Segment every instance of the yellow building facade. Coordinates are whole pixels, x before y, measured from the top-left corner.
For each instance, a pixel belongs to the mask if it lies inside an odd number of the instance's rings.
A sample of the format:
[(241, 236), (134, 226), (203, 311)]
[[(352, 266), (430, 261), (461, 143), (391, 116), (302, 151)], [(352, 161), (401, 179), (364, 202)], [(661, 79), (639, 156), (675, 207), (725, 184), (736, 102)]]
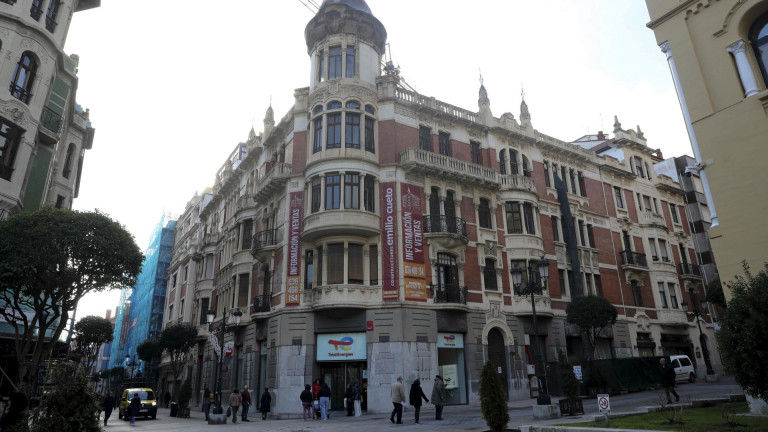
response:
[(728, 282), (743, 273), (741, 261), (746, 260), (754, 271), (760, 270), (768, 259), (768, 230), (761, 222), (768, 210), (768, 178), (765, 173), (768, 138), (768, 11), (768, 1), (748, 0), (646, 0), (650, 17), (649, 28), (653, 30), (662, 52), (667, 58), (698, 164), (687, 168), (688, 172), (699, 173), (704, 183), (712, 222), (709, 233), (726, 298), (731, 298)]

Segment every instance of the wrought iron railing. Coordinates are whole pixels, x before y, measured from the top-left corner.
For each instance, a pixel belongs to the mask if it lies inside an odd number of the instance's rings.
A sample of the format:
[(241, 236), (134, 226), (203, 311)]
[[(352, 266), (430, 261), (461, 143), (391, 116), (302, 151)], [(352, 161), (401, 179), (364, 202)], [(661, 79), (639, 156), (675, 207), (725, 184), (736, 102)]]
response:
[(648, 267), (647, 262), (646, 256), (647, 255), (631, 251), (625, 250), (620, 252), (621, 257), (622, 265), (630, 265), (642, 267)]
[(36, 21), (38, 21), (42, 14), (42, 9), (40, 6), (33, 3), (33, 5), (30, 9), (30, 16)]
[(16, 98), (20, 100), (26, 104), (28, 104), (33, 94), (22, 87), (15, 84), (11, 82), (9, 89), (11, 95)]
[(273, 229), (269, 230), (265, 230), (257, 233), (253, 235), (252, 250), (258, 250), (262, 249), (266, 247), (273, 246), (277, 245), (278, 233), (278, 229)]
[(698, 276), (702, 276), (701, 269), (699, 265), (686, 263), (679, 263), (678, 266), (678, 273), (682, 275)]
[(457, 217), (448, 217), (444, 215), (424, 215), (423, 217), (424, 233), (445, 233), (456, 234), (462, 237), (467, 237), (466, 230), (466, 221)]
[(468, 290), (466, 286), (460, 286), (457, 284), (445, 284), (441, 285), (429, 285), (434, 294), (434, 303), (448, 303), (467, 304), (467, 292)]
[(252, 313), (269, 312), (271, 308), (270, 302), (271, 300), (271, 294), (264, 294), (260, 295), (254, 296), (252, 308)]
[(62, 123), (63, 121), (62, 116), (47, 107), (43, 107), (41, 118), (41, 122), (44, 127), (55, 134), (58, 135), (61, 129)]

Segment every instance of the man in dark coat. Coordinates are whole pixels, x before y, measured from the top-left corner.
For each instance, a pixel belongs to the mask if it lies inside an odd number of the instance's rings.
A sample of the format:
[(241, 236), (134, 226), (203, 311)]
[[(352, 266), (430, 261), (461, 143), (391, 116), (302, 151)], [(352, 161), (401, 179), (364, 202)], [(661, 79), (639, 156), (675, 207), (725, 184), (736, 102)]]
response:
[(139, 411), (141, 407), (141, 400), (139, 397), (138, 393), (134, 393), (129, 406), (130, 422), (131, 426), (135, 426), (135, 418)]
[(168, 408), (171, 398), (171, 393), (168, 391), (167, 390), (164, 396), (165, 408)]
[(250, 421), (247, 417), (249, 408), (251, 404), (251, 398), (249, 390), (247, 385), (244, 385), (243, 390), (241, 393), (242, 403), (241, 402), (242, 412), (241, 418), (243, 422), (244, 421), (248, 422)]
[(345, 392), (345, 404), (347, 412), (347, 416), (354, 416), (354, 393), (353, 384), (349, 383)]
[(260, 410), (262, 414), (262, 420), (267, 420), (267, 413), (269, 413), (271, 409), (271, 396), (267, 388), (265, 388), (260, 400)]
[(676, 375), (674, 369), (671, 365), (666, 365), (666, 358), (662, 357), (660, 360), (660, 365), (659, 370), (661, 381), (661, 385), (664, 387), (668, 403), (673, 403), (671, 399), (670, 394), (671, 392), (675, 397), (675, 401), (678, 402), (680, 398), (678, 394), (675, 390), (676, 379)]
[(115, 406), (115, 397), (107, 393), (103, 400), (102, 406), (104, 413), (104, 425), (106, 426), (109, 418)]

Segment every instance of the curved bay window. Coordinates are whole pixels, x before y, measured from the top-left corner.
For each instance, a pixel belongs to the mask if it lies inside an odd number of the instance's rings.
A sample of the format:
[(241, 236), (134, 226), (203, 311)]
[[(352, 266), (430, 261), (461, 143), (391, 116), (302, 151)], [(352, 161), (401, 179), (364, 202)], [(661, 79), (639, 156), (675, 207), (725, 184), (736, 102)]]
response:
[(25, 103), (29, 103), (32, 95), (31, 91), (33, 86), (35, 75), (38, 67), (38, 63), (31, 53), (27, 51), (23, 53), (19, 61), (16, 65), (12, 80), (9, 88), (11, 95)]
[(304, 253), (307, 260), (305, 267), (305, 288), (309, 289), (324, 285), (339, 285), (346, 284), (375, 286), (379, 283), (378, 244), (367, 244), (351, 241), (332, 241), (318, 246), (313, 250), (308, 250)]
[(329, 173), (324, 175), (324, 181), (322, 176), (316, 176), (309, 181), (310, 213), (316, 213), (322, 210), (340, 210), (343, 201), (343, 208), (349, 210), (361, 210), (361, 197), (363, 210), (374, 213), (376, 209), (375, 201), (376, 197), (376, 180), (374, 176), (356, 172), (345, 172), (344, 174), (338, 173)]
[(328, 46), (317, 51), (316, 69), (315, 74), (317, 82), (322, 82), (326, 80), (340, 79), (344, 77), (349, 78), (354, 78), (356, 74), (356, 47), (353, 43), (343, 47), (340, 45)]
[(768, 12), (757, 19), (750, 30), (749, 38), (752, 45), (759, 64), (762, 76), (765, 84), (768, 85)]
[(367, 152), (375, 153), (375, 108), (371, 105), (367, 105), (363, 108), (359, 102), (352, 100), (343, 105), (340, 101), (331, 101), (325, 107), (318, 105), (312, 111), (313, 118), (311, 122), (312, 153), (322, 152), (324, 144), (326, 149), (337, 149), (342, 147), (342, 140), (345, 148), (360, 149), (362, 144)]
[(507, 225), (507, 234), (521, 234), (523, 233), (535, 235), (536, 233), (536, 225), (534, 215), (534, 209), (532, 204), (527, 202), (522, 203), (515, 201), (505, 202), (505, 210)]

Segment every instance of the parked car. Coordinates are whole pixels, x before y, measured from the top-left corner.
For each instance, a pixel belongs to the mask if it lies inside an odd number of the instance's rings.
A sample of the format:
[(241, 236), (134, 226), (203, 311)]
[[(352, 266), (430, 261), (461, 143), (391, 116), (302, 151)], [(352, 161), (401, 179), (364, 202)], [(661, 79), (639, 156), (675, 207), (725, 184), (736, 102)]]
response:
[(688, 381), (692, 383), (695, 382), (696, 376), (695, 369), (690, 359), (687, 355), (672, 355), (670, 358), (670, 363), (675, 371), (676, 377), (676, 382), (683, 382)]
[(141, 403), (141, 408), (135, 417), (143, 416), (146, 418), (151, 416), (154, 420), (157, 415), (157, 402), (155, 398), (155, 394), (153, 390), (148, 388), (129, 388), (124, 390), (120, 398), (119, 407), (118, 418), (125, 420), (130, 420), (130, 417), (128, 409), (130, 404), (131, 399), (135, 393), (138, 393)]

